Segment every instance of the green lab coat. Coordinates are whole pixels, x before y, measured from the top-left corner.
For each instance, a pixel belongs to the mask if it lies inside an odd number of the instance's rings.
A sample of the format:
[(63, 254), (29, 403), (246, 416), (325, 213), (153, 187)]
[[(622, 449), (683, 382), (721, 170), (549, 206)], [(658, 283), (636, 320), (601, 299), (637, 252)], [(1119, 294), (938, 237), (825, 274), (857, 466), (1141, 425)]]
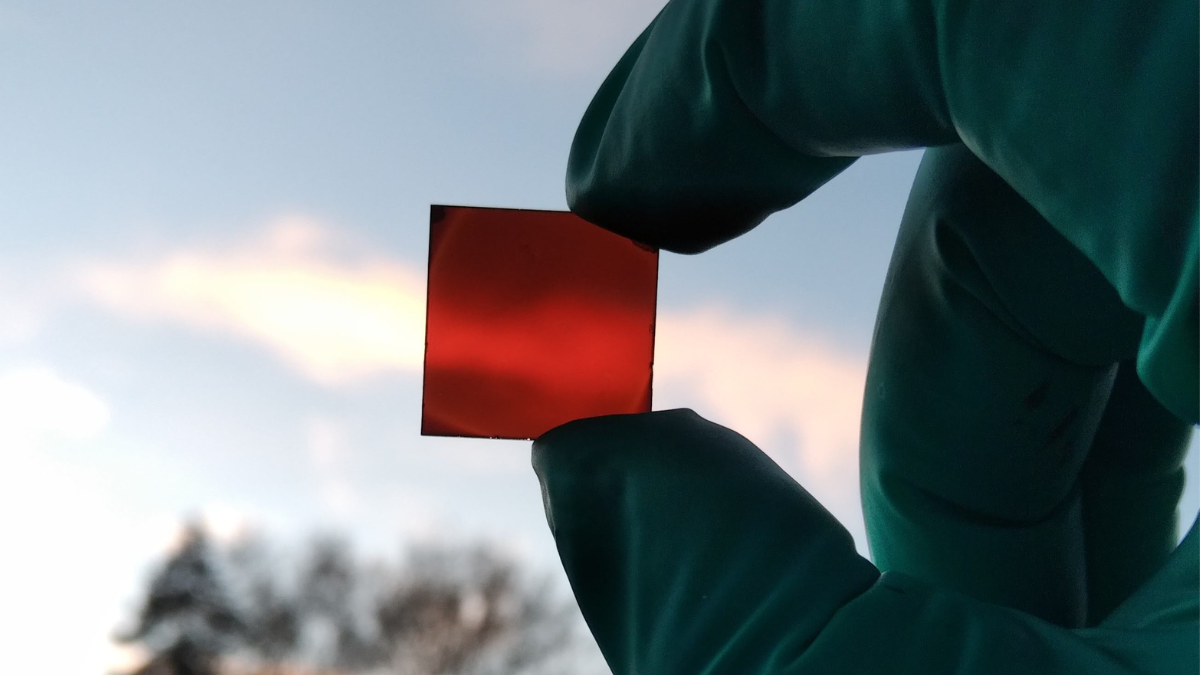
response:
[(1175, 548), (1182, 461), (1198, 411), (1198, 10), (1195, 1), (1056, 3), (1037, 0), (672, 0), (614, 68), (584, 116), (572, 148), (566, 185), (572, 210), (603, 227), (670, 251), (699, 252), (748, 231), (770, 214), (802, 199), (865, 153), (928, 146), (902, 223), (882, 298), (865, 392), (861, 456), (863, 505), (874, 564), (858, 556), (844, 528), (749, 441), (686, 410), (588, 419), (555, 428), (534, 443), (534, 459), (552, 532), (582, 612), (617, 675), (808, 673), (1033, 674), (1195, 673), (1200, 666), (1200, 548), (1196, 524)]

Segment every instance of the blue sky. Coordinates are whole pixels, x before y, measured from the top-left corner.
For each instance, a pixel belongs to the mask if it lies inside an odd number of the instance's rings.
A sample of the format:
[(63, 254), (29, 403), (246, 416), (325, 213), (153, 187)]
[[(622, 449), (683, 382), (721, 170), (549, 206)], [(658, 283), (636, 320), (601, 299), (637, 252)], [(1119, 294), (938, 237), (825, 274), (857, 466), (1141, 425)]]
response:
[[(364, 553), (392, 555), (404, 540), (488, 537), (539, 568), (558, 570), (525, 443), (421, 438), (418, 431), (423, 285), (429, 203), (564, 209), (563, 174), (574, 125), (608, 68), (662, 4), (659, 0), (217, 1), (204, 3), (0, 1), (0, 421), (0, 527), (6, 534), (0, 625), (11, 669), (24, 673), (94, 673), (127, 656), (107, 642), (115, 621), (128, 614), (148, 564), (170, 546), (182, 517), (198, 513), (227, 537), (252, 526), (286, 539), (329, 528), (349, 532)], [(920, 153), (900, 153), (864, 159), (804, 203), (771, 219), (750, 235), (699, 257), (662, 257), (655, 407), (687, 405), (757, 441), (838, 515), (861, 541), (854, 452), (862, 382), (875, 310), (896, 227)], [(1190, 482), (1183, 520), (1197, 510), (1196, 486)]]

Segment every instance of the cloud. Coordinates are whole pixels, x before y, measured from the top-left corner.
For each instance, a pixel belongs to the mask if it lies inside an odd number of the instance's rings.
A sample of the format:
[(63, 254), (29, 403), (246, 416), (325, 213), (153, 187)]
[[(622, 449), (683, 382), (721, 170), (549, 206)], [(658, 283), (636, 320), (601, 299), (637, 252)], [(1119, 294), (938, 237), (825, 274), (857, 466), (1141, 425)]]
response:
[(230, 250), (183, 250), (148, 263), (89, 264), (81, 275), (85, 292), (103, 305), (127, 315), (149, 320), (166, 321), (262, 344), (315, 381), (333, 385), (350, 383), (388, 371), (417, 372), (423, 359), (424, 311), (424, 281), (422, 275), (402, 264), (360, 254), (354, 261), (338, 260), (328, 230), (311, 220), (290, 218), (273, 223), (266, 236)]
[(462, 5), (467, 20), (492, 36), (505, 36), (507, 44), (520, 44), (521, 56), (529, 66), (541, 73), (555, 75), (572, 75), (610, 68), (641, 31), (647, 26), (664, 4), (666, 0), (468, 0)]
[[(401, 263), (376, 256), (342, 255), (347, 244), (313, 221), (293, 218), (272, 224), (265, 235), (224, 249), (175, 251), (145, 263), (91, 265), (84, 275), (89, 295), (107, 307), (145, 320), (170, 322), (259, 344), (316, 382), (344, 386), (386, 372), (419, 373), (423, 359), (424, 292), (422, 275)], [(768, 315), (750, 315), (727, 308), (660, 310), (656, 342), (655, 391), (656, 408), (686, 406), (739, 432), (764, 449), (847, 524), (861, 544), (862, 532), (857, 483), (857, 448), (866, 356), (847, 353), (794, 323)], [(349, 513), (357, 508), (337, 469), (346, 452), (344, 429), (330, 419), (313, 419), (307, 429), (308, 452), (315, 468), (331, 476), (323, 488), (325, 505), (333, 512)], [(457, 440), (438, 456), (459, 466), (494, 471), (525, 467), (524, 450), (503, 451), (491, 445), (480, 449)]]
[(726, 309), (708, 308), (686, 313), (665, 313), (659, 320), (656, 335), (656, 401), (676, 402), (685, 397), (736, 423), (740, 433), (757, 442), (767, 443), (782, 432), (793, 434), (802, 448), (805, 471), (818, 476), (827, 474), (845, 460), (844, 448), (857, 446), (866, 365), (865, 360), (846, 353), (780, 319), (767, 316), (742, 316)]
[(110, 412), (108, 406), (101, 398), (84, 386), (61, 377), (52, 369), (42, 366), (26, 366), (8, 370), (0, 374), (0, 446), (11, 452), (15, 450), (33, 450), (46, 442), (55, 440), (84, 441), (94, 439), (109, 422)]
[[(0, 371), (0, 531), (4, 532), (5, 555), (4, 574), (0, 575), (0, 594), (5, 606), (0, 618), (0, 634), (6, 636), (4, 659), (8, 670), (33, 675), (94, 670), (110, 649), (105, 628), (114, 624), (120, 608), (114, 581), (131, 577), (141, 553), (138, 525), (115, 507), (110, 487), (88, 469), (88, 461), (79, 461), (81, 444), (93, 458), (110, 419), (110, 408), (97, 393), (43, 365), (27, 365)], [(65, 611), (62, 600), (69, 598), (70, 609)], [(62, 649), (65, 639), (72, 648)]]

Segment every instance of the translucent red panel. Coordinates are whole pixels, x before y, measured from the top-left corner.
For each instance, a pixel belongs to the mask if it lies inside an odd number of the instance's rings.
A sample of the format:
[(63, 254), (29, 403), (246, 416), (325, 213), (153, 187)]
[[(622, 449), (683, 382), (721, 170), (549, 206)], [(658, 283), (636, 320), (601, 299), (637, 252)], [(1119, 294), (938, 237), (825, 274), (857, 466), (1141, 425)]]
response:
[(531, 439), (562, 423), (589, 416), (650, 411), (658, 254), (565, 212), (431, 206), (431, 222), (422, 425), (422, 435)]

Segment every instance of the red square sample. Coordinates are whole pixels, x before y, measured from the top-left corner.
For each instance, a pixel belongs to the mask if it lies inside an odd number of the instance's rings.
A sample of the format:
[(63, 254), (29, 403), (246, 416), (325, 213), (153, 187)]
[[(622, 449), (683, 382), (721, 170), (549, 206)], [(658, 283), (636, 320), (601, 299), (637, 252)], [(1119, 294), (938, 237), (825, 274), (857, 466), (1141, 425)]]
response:
[(440, 206), (432, 206), (421, 435), (532, 439), (560, 424), (587, 416), (650, 411), (658, 252), (593, 225), (568, 212)]

